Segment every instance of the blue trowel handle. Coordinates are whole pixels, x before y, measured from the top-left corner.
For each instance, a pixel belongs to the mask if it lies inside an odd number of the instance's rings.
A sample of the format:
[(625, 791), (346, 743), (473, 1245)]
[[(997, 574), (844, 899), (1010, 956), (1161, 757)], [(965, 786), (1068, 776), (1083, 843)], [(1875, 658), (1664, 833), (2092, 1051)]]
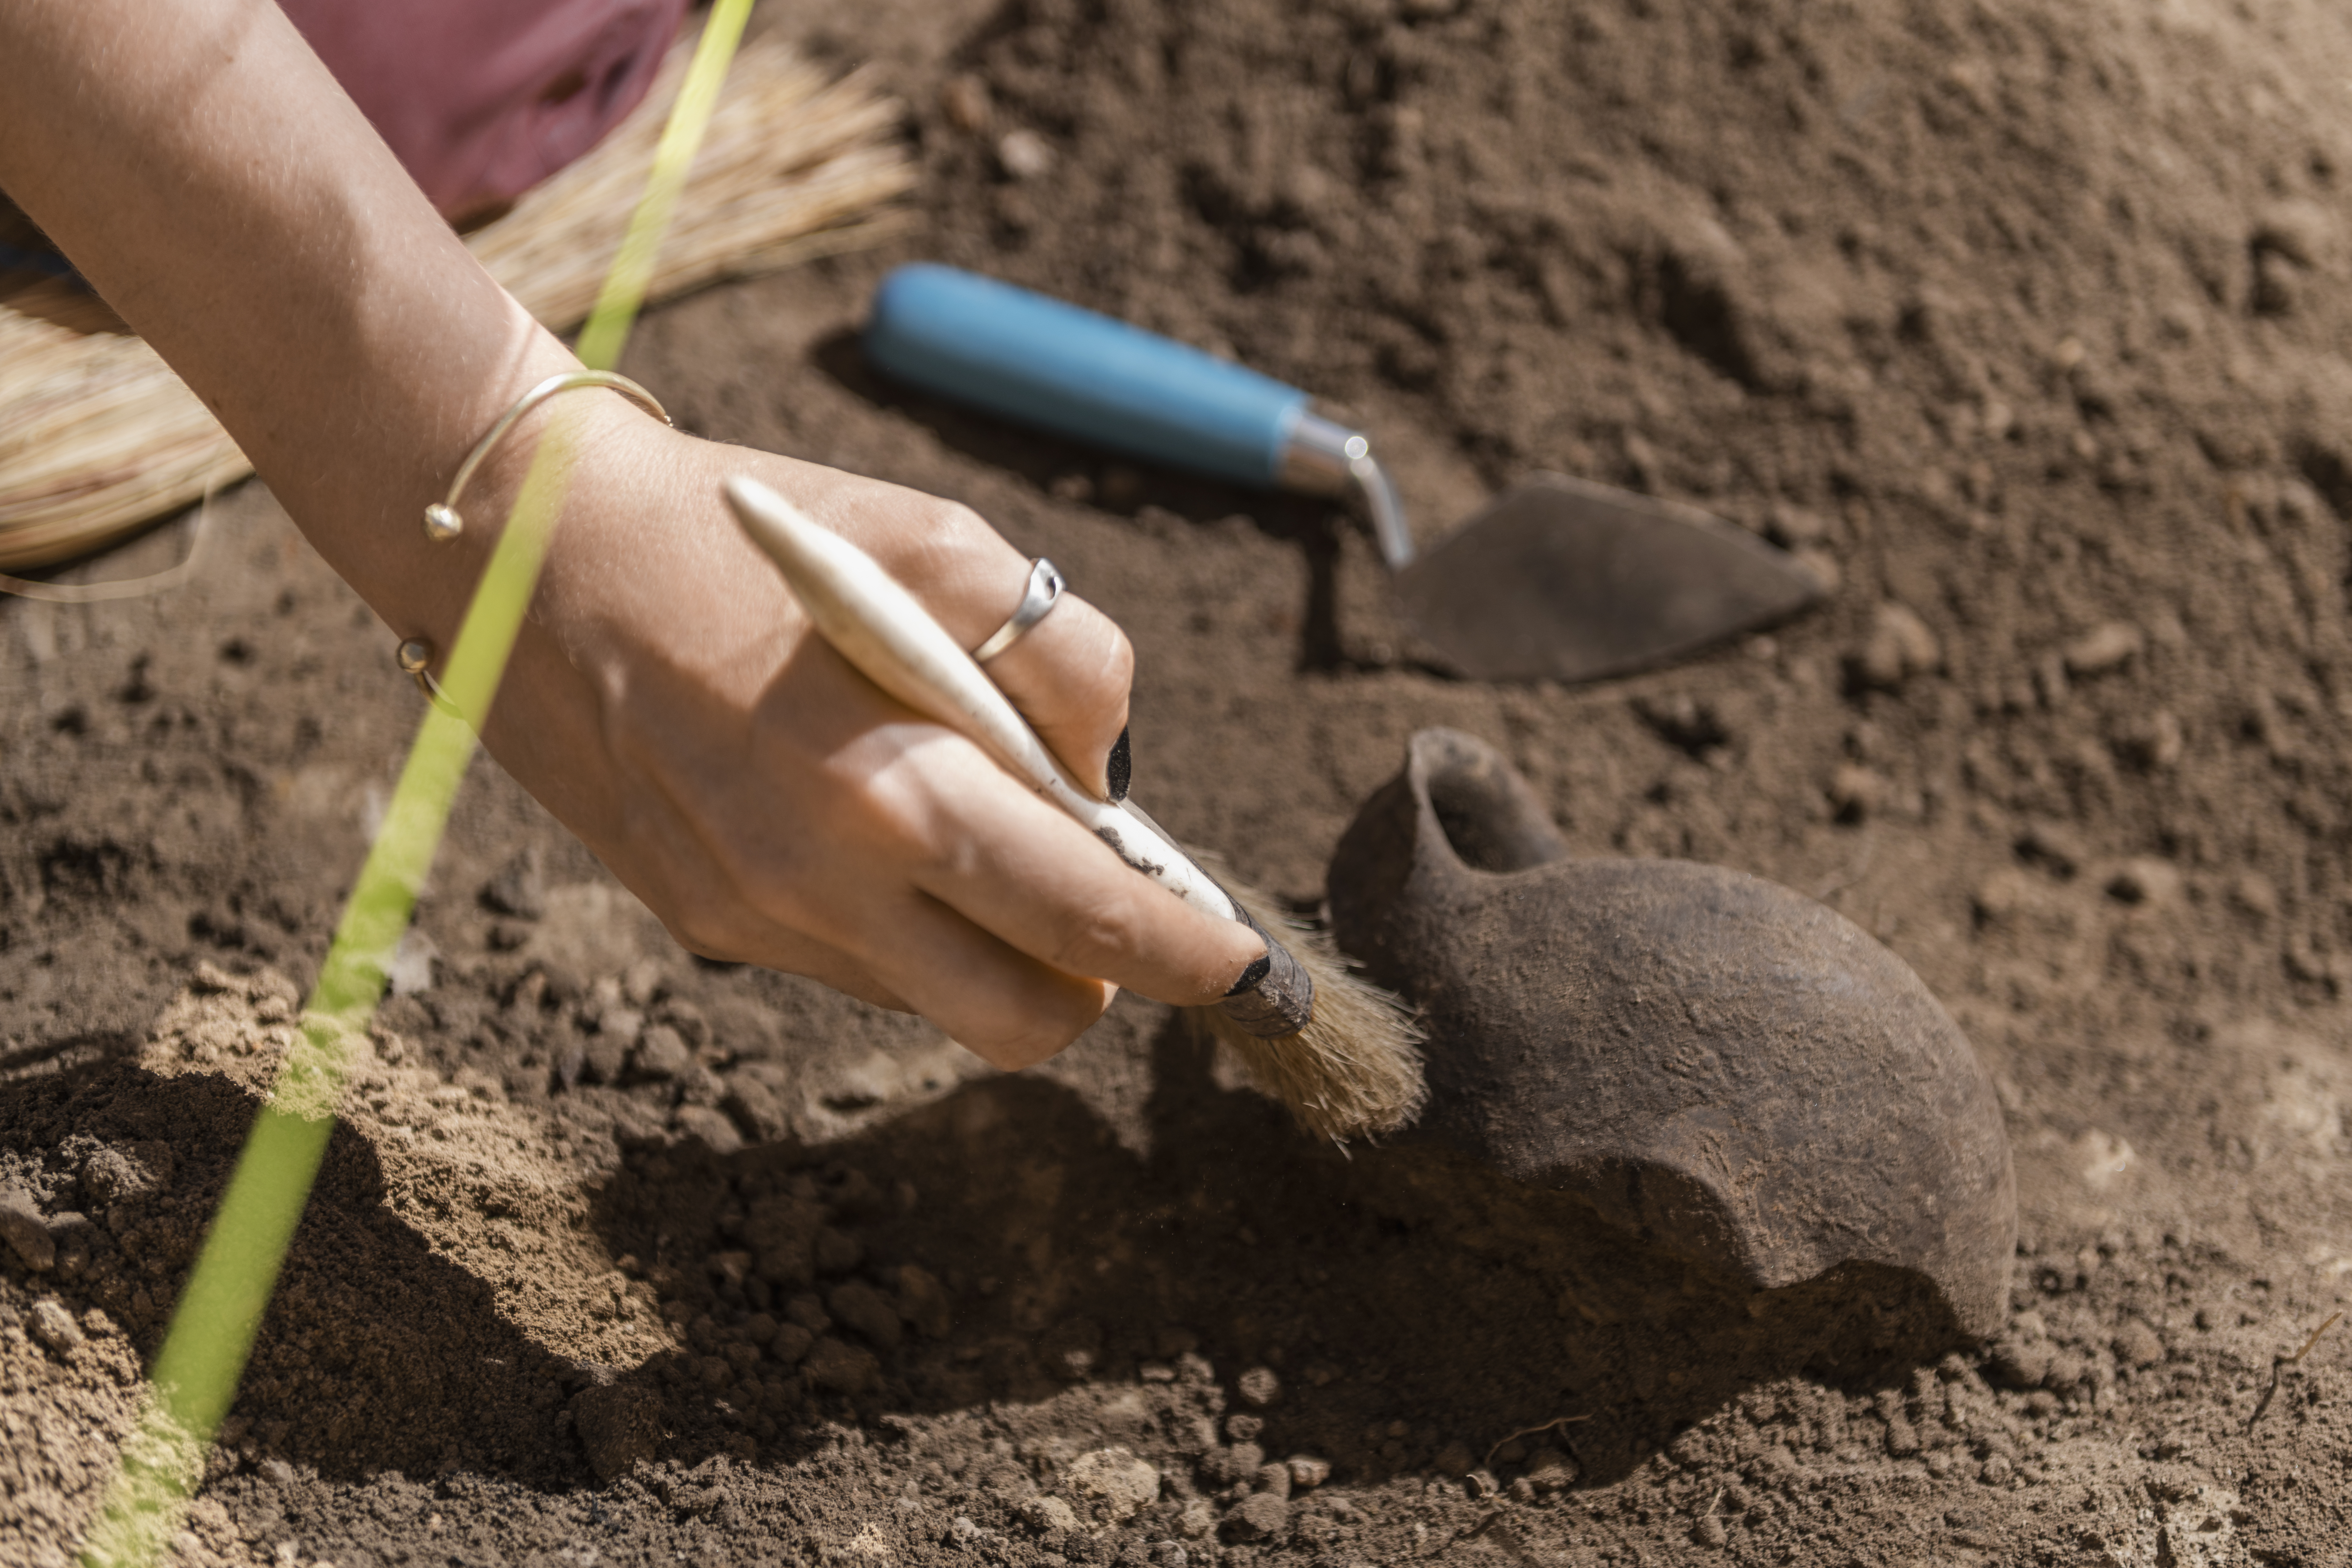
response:
[(889, 273), (877, 292), (864, 341), (869, 360), (893, 377), (1008, 418), (1142, 458), (1255, 486), (1273, 486), (1282, 473), (1285, 453), (1308, 401), (1305, 394), (1255, 372), (1111, 318), (982, 276), (935, 264), (911, 264)]

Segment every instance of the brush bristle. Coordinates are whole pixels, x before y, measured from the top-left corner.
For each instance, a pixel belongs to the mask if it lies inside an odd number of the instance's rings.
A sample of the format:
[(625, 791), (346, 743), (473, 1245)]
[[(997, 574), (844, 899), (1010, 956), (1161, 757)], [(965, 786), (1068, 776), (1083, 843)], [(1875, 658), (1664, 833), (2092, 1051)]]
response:
[(1221, 875), (1219, 884), (1290, 951), (1314, 983), (1314, 1014), (1307, 1027), (1294, 1034), (1268, 1038), (1252, 1036), (1216, 1006), (1196, 1010), (1217, 1040), (1229, 1049), (1256, 1088), (1286, 1104), (1304, 1130), (1339, 1143), (1397, 1131), (1419, 1114), (1426, 1096), (1420, 1050), (1423, 1036), (1401, 1000), (1352, 973), (1325, 933), (1301, 924), (1258, 893)]

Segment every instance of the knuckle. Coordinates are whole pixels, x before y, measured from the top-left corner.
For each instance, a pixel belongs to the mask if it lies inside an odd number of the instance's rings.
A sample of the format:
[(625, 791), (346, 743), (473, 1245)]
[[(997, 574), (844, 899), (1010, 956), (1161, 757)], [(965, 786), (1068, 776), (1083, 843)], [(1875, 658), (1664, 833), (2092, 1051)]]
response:
[(1064, 910), (1056, 917), (1051, 929), (1047, 952), (1038, 955), (1049, 965), (1065, 973), (1099, 979), (1125, 973), (1139, 948), (1139, 937), (1128, 911), (1097, 906)]
[(1107, 696), (1124, 701), (1131, 687), (1136, 667), (1135, 653), (1131, 643), (1122, 629), (1106, 616), (1098, 618), (1103, 628), (1103, 645), (1095, 673), (1095, 679)]

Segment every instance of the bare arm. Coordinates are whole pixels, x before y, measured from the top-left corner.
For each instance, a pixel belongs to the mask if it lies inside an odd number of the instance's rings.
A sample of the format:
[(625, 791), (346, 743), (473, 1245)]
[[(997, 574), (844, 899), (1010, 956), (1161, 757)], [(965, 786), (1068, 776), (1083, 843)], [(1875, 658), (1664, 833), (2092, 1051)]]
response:
[[(751, 470), (881, 558), (970, 646), (1017, 602), (1026, 563), (964, 508), (785, 458), (711, 446), (662, 429), (608, 395), (583, 395), (584, 452), (540, 598), (484, 738), (503, 763), (698, 952), (807, 973), (868, 999), (924, 1013), (984, 1057), (1014, 1067), (1057, 1050), (1106, 1006), (1116, 983), (1180, 1004), (1216, 997), (1260, 951), (1255, 937), (1183, 909), (961, 741), (895, 707), (814, 639), (780, 584), (726, 521), (716, 487), (727, 471)], [(416, 522), (475, 439), (528, 385), (577, 363), (481, 270), (270, 0), (11, 0), (0, 8), (0, 184), (208, 403), (314, 543), (397, 632), (448, 644), (495, 530), (477, 525), (453, 547), (428, 544)], [(1118, 630), (1083, 602), (1068, 601), (990, 669), (1080, 773), (1095, 777), (1125, 718), (1129, 655)], [(519, 482), (528, 438), (509, 443), (467, 513), (487, 522)]]

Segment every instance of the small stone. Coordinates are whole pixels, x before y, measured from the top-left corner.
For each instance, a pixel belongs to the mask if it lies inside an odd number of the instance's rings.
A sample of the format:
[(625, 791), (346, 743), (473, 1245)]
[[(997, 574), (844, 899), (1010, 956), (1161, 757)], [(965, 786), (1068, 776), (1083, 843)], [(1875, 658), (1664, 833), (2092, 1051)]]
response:
[(17, 1190), (0, 1192), (0, 1239), (4, 1239), (26, 1268), (37, 1272), (47, 1271), (55, 1265), (56, 1244), (29, 1196)]
[(1556, 1450), (1548, 1447), (1538, 1449), (1529, 1458), (1523, 1477), (1538, 1495), (1549, 1495), (1562, 1491), (1574, 1484), (1581, 1472), (1575, 1462)]
[(2072, 878), (2088, 859), (2088, 850), (2074, 832), (2055, 822), (2029, 823), (2015, 843), (2014, 849), (2021, 858), (2042, 866), (2053, 875), (2062, 879)]
[(2328, 265), (2334, 247), (2336, 224), (2326, 208), (2318, 204), (2302, 200), (2290, 200), (2274, 205), (2263, 214), (2251, 237), (2252, 248), (2261, 256), (2275, 256), (2302, 268), (2324, 268)]
[(1267, 1463), (1258, 1467), (1252, 1479), (1253, 1489), (1263, 1492), (1271, 1492), (1286, 1499), (1290, 1494), (1292, 1484), (1289, 1469), (1285, 1463)]
[(789, 1129), (788, 1118), (782, 1101), (767, 1084), (740, 1071), (726, 1079), (726, 1093), (720, 1107), (742, 1128), (748, 1138), (761, 1142), (773, 1142), (782, 1138)]
[(817, 1340), (803, 1361), (804, 1376), (817, 1387), (845, 1394), (862, 1393), (879, 1380), (880, 1363), (870, 1352), (828, 1336)]
[(2005, 1456), (1995, 1454), (1984, 1461), (1979, 1471), (1979, 1479), (1987, 1485), (2006, 1486), (2014, 1475), (2013, 1465)]
[(1710, 1549), (1719, 1549), (1726, 1545), (1728, 1532), (1720, 1518), (1711, 1513), (1702, 1516), (1694, 1522), (1690, 1535), (1696, 1543)]
[(1226, 1515), (1226, 1526), (1239, 1540), (1279, 1542), (1287, 1536), (1289, 1526), (1289, 1505), (1285, 1498), (1261, 1491), (1245, 1498)]
[(670, 1079), (686, 1069), (693, 1060), (691, 1050), (677, 1030), (667, 1026), (656, 1026), (644, 1030), (631, 1054), (631, 1069), (638, 1078), (652, 1080)]
[(998, 163), (1007, 175), (1024, 182), (1042, 178), (1052, 172), (1056, 163), (1056, 155), (1052, 145), (1034, 131), (1019, 129), (1009, 132), (998, 142), (996, 151)]
[(1833, 529), (1830, 520), (1817, 512), (1788, 503), (1775, 503), (1770, 511), (1765, 531), (1773, 542), (1787, 549), (1822, 544), (1830, 540)]
[(661, 1402), (650, 1389), (633, 1384), (615, 1383), (582, 1390), (570, 1403), (574, 1425), (590, 1465), (601, 1481), (608, 1482), (654, 1458), (662, 1434)]
[(1791, 551), (1791, 559), (1817, 580), (1824, 595), (1834, 594), (1842, 584), (1843, 574), (1837, 557), (1828, 550), (1813, 546), (1802, 546)]
[(1116, 1447), (1091, 1451), (1072, 1461), (1064, 1473), (1067, 1486), (1081, 1497), (1103, 1502), (1114, 1521), (1124, 1521), (1158, 1499), (1160, 1480), (1157, 1468), (1124, 1447)]
[(909, 1264), (899, 1268), (895, 1305), (898, 1314), (921, 1335), (935, 1339), (946, 1338), (953, 1329), (952, 1299), (938, 1278), (919, 1266)]
[(2126, 1319), (2114, 1338), (2112, 1347), (2118, 1360), (2137, 1369), (2152, 1366), (2165, 1360), (2166, 1350), (2162, 1340), (2152, 1327), (2138, 1318)]
[(969, 1516), (958, 1515), (951, 1521), (949, 1534), (958, 1544), (977, 1545), (986, 1538), (987, 1531)]
[(422, 929), (412, 927), (402, 936), (384, 972), (386, 988), (393, 996), (418, 996), (430, 991), (435, 984), (436, 965), (440, 957), (437, 946)]
[(2237, 878), (2230, 889), (2230, 901), (2247, 913), (2264, 919), (2275, 916), (2280, 909), (2279, 896), (2274, 883), (2259, 873), (2250, 871)]
[(1254, 1442), (1237, 1442), (1209, 1456), (1208, 1467), (1213, 1479), (1221, 1486), (1234, 1485), (1252, 1479), (1265, 1462), (1265, 1455), (1261, 1446)]
[(2066, 646), (2062, 654), (2066, 673), (2078, 679), (2115, 671), (2141, 653), (2145, 639), (2138, 628), (2124, 622), (2110, 622), (2098, 626)]
[(2172, 768), (2180, 761), (2186, 746), (2181, 722), (2168, 710), (2158, 710), (2139, 718), (2124, 721), (2114, 731), (2112, 744), (2120, 761), (2140, 771), (2161, 771)]
[(1885, 776), (1861, 763), (1844, 763), (1836, 769), (1825, 792), (1839, 821), (1850, 824), (1863, 822), (1882, 809), (1893, 791)]
[(721, 1156), (739, 1152), (743, 1146), (742, 1135), (733, 1121), (721, 1111), (709, 1105), (681, 1105), (673, 1112), (672, 1126), (682, 1137), (698, 1140), (714, 1153)]
[(1185, 1568), (1190, 1560), (1187, 1551), (1180, 1542), (1171, 1540), (1156, 1543), (1150, 1550), (1150, 1561), (1155, 1568)]
[(1889, 1457), (1902, 1458), (1916, 1456), (1921, 1450), (1922, 1445), (1916, 1429), (1907, 1418), (1898, 1415), (1887, 1417), (1885, 1445)]
[(43, 1297), (36, 1302), (30, 1311), (28, 1326), (33, 1337), (59, 1355), (64, 1355), (83, 1343), (85, 1336), (68, 1310), (56, 1298)]
[(985, 129), (991, 117), (992, 100), (987, 83), (977, 75), (962, 74), (950, 79), (941, 89), (941, 109), (950, 123), (966, 133), (976, 133)]
[(877, 1289), (862, 1280), (854, 1280), (833, 1289), (826, 1300), (832, 1315), (881, 1349), (896, 1349), (903, 1340), (904, 1329), (897, 1310)]
[(1246, 1403), (1260, 1409), (1272, 1405), (1279, 1397), (1282, 1385), (1278, 1375), (1271, 1368), (1261, 1365), (1244, 1372), (1237, 1381), (1237, 1391)]
[(1914, 611), (1898, 602), (1891, 600), (1881, 603), (1874, 613), (1872, 628), (1860, 655), (1852, 662), (1859, 684), (1887, 690), (1898, 689), (1910, 677), (1936, 669), (1941, 663), (1940, 646), (1933, 632)]
[(1025, 1522), (1040, 1532), (1075, 1530), (1079, 1523), (1076, 1514), (1067, 1502), (1057, 1497), (1046, 1496), (1028, 1500), (1021, 1505), (1020, 1511)]
[(2012, 1335), (2004, 1338), (1995, 1350), (1989, 1367), (1994, 1382), (2013, 1389), (2030, 1389), (2039, 1387), (2049, 1372), (2055, 1352), (2046, 1342), (2026, 1340), (2021, 1336)]
[(649, 957), (639, 959), (630, 964), (621, 976), (622, 993), (633, 1005), (642, 1008), (649, 1005), (662, 992), (665, 978), (662, 966), (658, 961)]
[(1328, 1460), (1306, 1455), (1294, 1455), (1286, 1461), (1294, 1488), (1303, 1490), (1318, 1487), (1328, 1480), (1332, 1467)]
[(135, 1159), (119, 1148), (102, 1145), (85, 1158), (79, 1173), (86, 1191), (104, 1207), (146, 1196), (159, 1185), (144, 1161)]
[(580, 1044), (581, 1060), (580, 1076), (589, 1082), (614, 1085), (620, 1083), (625, 1072), (629, 1042), (613, 1034), (601, 1033)]
[(2182, 875), (2170, 862), (2153, 857), (2137, 857), (2127, 860), (2110, 876), (2105, 888), (2109, 896), (2123, 903), (2151, 906), (2168, 904), (2177, 900), (2182, 886)]
[(1225, 1436), (1232, 1442), (1251, 1442), (1259, 1437), (1264, 1428), (1264, 1419), (1255, 1415), (1237, 1413), (1227, 1417), (1224, 1424)]
[(1207, 1535), (1214, 1529), (1216, 1521), (1214, 1507), (1206, 1498), (1194, 1497), (1184, 1503), (1178, 1516), (1177, 1528), (1181, 1534), (1190, 1539), (1198, 1539)]
[(866, 1256), (864, 1247), (856, 1237), (830, 1226), (820, 1228), (816, 1234), (814, 1249), (816, 1267), (821, 1273), (833, 1274), (845, 1273), (856, 1268)]
[(479, 901), (492, 911), (520, 919), (536, 921), (543, 916), (545, 905), (543, 855), (536, 845), (516, 853), (479, 891)]
[[(814, 1238), (823, 1222), (822, 1211), (813, 1203), (793, 1195), (773, 1195), (754, 1200), (747, 1212), (741, 1233), (743, 1242), (754, 1251), (761, 1278), (775, 1285), (806, 1284), (814, 1279)], [(811, 1307), (822, 1315), (822, 1305), (810, 1297)]]
[(1071, 1319), (1056, 1326), (1045, 1338), (1039, 1348), (1040, 1358), (1053, 1374), (1073, 1382), (1085, 1378), (1098, 1363), (1102, 1341), (1100, 1326), (1087, 1319)]

